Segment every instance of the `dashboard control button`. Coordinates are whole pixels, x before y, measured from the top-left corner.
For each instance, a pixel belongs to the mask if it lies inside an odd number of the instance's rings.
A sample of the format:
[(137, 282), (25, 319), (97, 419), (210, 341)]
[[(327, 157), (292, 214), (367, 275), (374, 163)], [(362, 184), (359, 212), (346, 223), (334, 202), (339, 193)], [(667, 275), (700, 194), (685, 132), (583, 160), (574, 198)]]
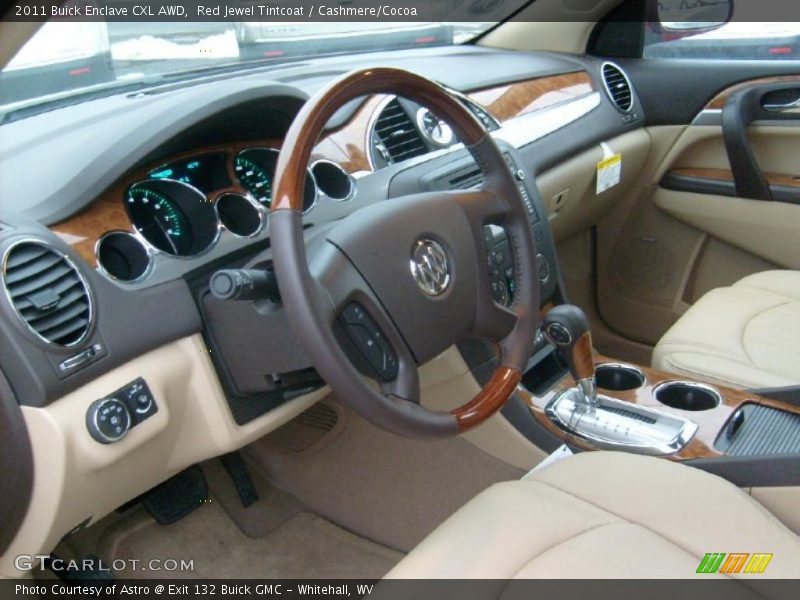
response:
[(89, 433), (98, 443), (109, 444), (121, 440), (128, 432), (132, 425), (131, 415), (127, 406), (123, 401), (113, 396), (95, 401), (88, 409), (86, 417), (86, 422)]
[(157, 412), (157, 407), (154, 399), (144, 379), (138, 377), (138, 379), (119, 390), (114, 394), (121, 396), (130, 410), (133, 421), (133, 425), (136, 425)]

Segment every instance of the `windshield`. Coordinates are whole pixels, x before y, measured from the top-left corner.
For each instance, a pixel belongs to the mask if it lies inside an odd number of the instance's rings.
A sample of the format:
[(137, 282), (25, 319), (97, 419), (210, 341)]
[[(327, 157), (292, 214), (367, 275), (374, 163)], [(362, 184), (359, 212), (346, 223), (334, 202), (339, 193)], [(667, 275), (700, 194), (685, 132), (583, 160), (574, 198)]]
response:
[[(169, 22), (152, 19), (136, 21), (88, 20), (92, 7), (119, 7), (128, 5), (120, 0), (71, 0), (64, 6), (78, 6), (80, 12), (49, 19), (0, 72), (0, 105), (4, 110), (83, 95), (89, 97), (124, 86), (140, 86), (171, 80), (200, 76), (214, 69), (250, 69), (283, 61), (350, 53), (444, 46), (468, 42), (511, 15), (528, 2), (512, 1), (472, 0), (467, 3), (472, 11), (467, 17), (473, 18), (475, 8), (490, 10), (492, 21), (458, 21), (416, 22), (387, 20), (325, 21), (317, 16), (306, 21), (281, 21), (185, 20)], [(228, 5), (247, 5), (241, 0), (228, 0)], [(359, 2), (338, 3), (338, 6), (355, 5)], [(498, 16), (498, 5), (504, 10)]]

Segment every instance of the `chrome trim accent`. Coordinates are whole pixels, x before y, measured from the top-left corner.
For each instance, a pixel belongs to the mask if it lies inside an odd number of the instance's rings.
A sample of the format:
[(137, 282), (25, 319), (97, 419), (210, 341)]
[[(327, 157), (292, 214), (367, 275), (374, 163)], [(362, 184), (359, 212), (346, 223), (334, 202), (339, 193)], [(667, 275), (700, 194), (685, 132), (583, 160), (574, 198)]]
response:
[[(569, 329), (561, 323), (554, 320), (553, 322), (549, 323), (546, 328), (542, 330), (549, 342), (556, 346), (562, 346), (570, 344), (573, 340), (572, 335)], [(553, 334), (551, 330), (559, 330), (559, 332), (563, 337), (564, 341), (558, 341), (558, 337)]]
[[(439, 148), (446, 148), (453, 144), (456, 140), (456, 135), (451, 126), (445, 120), (440, 118), (429, 109), (423, 106), (420, 106), (415, 115), (415, 124), (421, 136), (431, 144)], [(429, 114), (441, 121), (446, 126), (449, 133), (449, 137), (446, 142), (437, 140), (426, 131), (424, 124), (424, 118)]]
[[(676, 379), (663, 381), (657, 384), (653, 389), (652, 393), (654, 398), (666, 406), (670, 406), (658, 399), (658, 392), (673, 386), (678, 385), (707, 392), (715, 399), (715, 406), (710, 408), (715, 408), (723, 403), (723, 399), (722, 395), (717, 389), (710, 385), (703, 383), (693, 381), (681, 380)], [(670, 407), (679, 410), (687, 410), (676, 407)]]
[[(83, 274), (74, 261), (64, 252), (45, 240), (34, 237), (25, 237), (14, 241), (5, 249), (2, 262), (2, 277), (5, 296), (10, 306), (20, 321), (35, 338), (50, 346), (57, 348), (71, 348), (79, 346), (89, 338), (93, 331), (95, 323), (94, 299), (92, 290)], [(30, 325), (17, 308), (11, 297), (6, 281), (8, 257), (13, 249), (21, 244), (36, 244), (60, 256), (65, 262), (76, 274), (83, 286), (88, 304), (88, 320), (85, 330), (79, 339), (68, 344), (61, 344), (48, 339), (41, 335)]]
[(332, 160), (324, 159), (319, 159), (310, 164), (309, 171), (313, 174), (314, 168), (320, 164), (328, 164), (339, 170), (348, 180), (350, 188), (348, 193), (345, 197), (341, 198), (332, 197), (322, 190), (319, 187), (318, 179), (314, 176), (315, 185), (318, 190), (328, 198), (336, 202), (345, 202), (350, 200), (355, 196), (357, 185), (356, 179), (340, 165)]
[(605, 363), (598, 363), (595, 367), (595, 376), (597, 376), (597, 372), (602, 368), (607, 368), (624, 371), (635, 375), (640, 378), (641, 382), (637, 389), (645, 384), (647, 380), (645, 373), (638, 367), (629, 364), (616, 362), (607, 362)]
[[(97, 270), (106, 277), (116, 282), (127, 284), (133, 284), (141, 282), (149, 276), (152, 271), (154, 263), (152, 250), (138, 231), (131, 232), (123, 230), (116, 229), (110, 230), (102, 234), (95, 243), (93, 250), (97, 265)], [(142, 275), (135, 279), (129, 280), (120, 279), (108, 272), (102, 264), (99, 253), (99, 249), (103, 241), (111, 235), (124, 235), (129, 236), (142, 246), (147, 255), (147, 266)]]
[[(583, 399), (583, 393), (579, 388), (573, 387), (558, 394), (545, 409), (547, 415), (555, 425), (564, 431), (589, 442), (598, 448), (625, 451), (656, 456), (673, 454), (684, 448), (698, 431), (698, 425), (687, 419), (650, 408), (602, 395), (598, 396), (598, 406), (590, 406)], [(642, 417), (638, 419), (628, 414)]]
[[(251, 239), (257, 237), (265, 228), (267, 220), (267, 210), (254, 198), (249, 193), (245, 194), (235, 192), (223, 192), (215, 198), (213, 205), (219, 226), (230, 234), (243, 239)], [(246, 235), (242, 235), (230, 230), (221, 220), (218, 209), (218, 204), (220, 200), (228, 196), (232, 196), (244, 199), (255, 209), (259, 219), (259, 225), (254, 233)]]
[(398, 97), (395, 95), (388, 95), (380, 101), (370, 116), (367, 126), (367, 130), (366, 141), (368, 146), (366, 154), (367, 156), (367, 161), (371, 170), (374, 171), (379, 170), (374, 163), (372, 155), (373, 144), (372, 141), (376, 123), (382, 112), (390, 102)]
[(410, 268), (412, 275), (420, 290), (428, 296), (437, 296), (443, 294), (449, 286), (451, 275), (449, 261), (446, 251), (438, 242), (430, 239), (418, 239), (411, 253)]
[[(620, 111), (627, 114), (633, 110), (635, 102), (634, 88), (626, 72), (617, 64), (611, 61), (604, 61), (601, 66), (600, 73), (604, 88), (613, 105)], [(605, 75), (605, 69), (607, 65), (616, 69), (621, 73), (629, 88), (631, 96), (630, 106), (626, 109), (619, 107), (616, 103), (607, 82)]]
[[(143, 241), (152, 251), (154, 255), (161, 254), (179, 260), (187, 260), (203, 256), (209, 252), (215, 247), (219, 240), (221, 232), (221, 224), (217, 218), (217, 225), (215, 235), (207, 247), (197, 253), (184, 255), (173, 254), (162, 250), (156, 247), (142, 234), (131, 220), (131, 224)], [(200, 202), (210, 202), (209, 197), (197, 188), (189, 184), (176, 180), (166, 178), (158, 179), (149, 178), (133, 182), (124, 192), (122, 201), (124, 206), (127, 204), (126, 199), (130, 189), (136, 186), (155, 182), (175, 184), (185, 187), (189, 191), (201, 197)], [(130, 218), (129, 211), (125, 207), (126, 215)]]
[(704, 109), (697, 114), (691, 123), (692, 126), (721, 126), (721, 117), (722, 109)]
[[(314, 188), (314, 197), (311, 204), (308, 208), (304, 208), (301, 212), (302, 215), (307, 215), (317, 206), (319, 198), (320, 192), (316, 179), (312, 172), (310, 168), (306, 167), (306, 176), (312, 181)], [(303, 197), (303, 204), (305, 204), (305, 197)]]
[[(124, 402), (114, 397), (105, 399), (97, 405), (92, 415), (92, 422), (94, 426), (94, 429), (98, 436), (102, 438), (103, 442), (109, 444), (117, 442), (127, 435), (132, 426), (132, 418), (129, 410)], [(104, 433), (100, 428), (98, 422), (98, 416), (100, 411), (105, 405), (117, 403), (122, 406), (124, 411), (127, 416), (127, 423), (122, 433), (117, 436), (110, 436)]]
[(591, 375), (591, 376), (577, 380), (577, 382), (581, 392), (582, 392), (584, 399), (591, 407), (597, 407), (598, 403), (598, 395), (595, 375)]

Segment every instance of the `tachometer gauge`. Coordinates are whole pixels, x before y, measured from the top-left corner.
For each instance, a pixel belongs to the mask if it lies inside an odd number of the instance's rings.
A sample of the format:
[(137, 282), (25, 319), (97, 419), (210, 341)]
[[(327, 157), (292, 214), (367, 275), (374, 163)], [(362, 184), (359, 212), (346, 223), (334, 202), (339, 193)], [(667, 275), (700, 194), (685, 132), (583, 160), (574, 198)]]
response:
[(455, 135), (451, 127), (445, 121), (441, 119), (428, 109), (423, 107), (419, 109), (416, 116), (417, 120), (417, 124), (424, 137), (432, 144), (437, 147), (446, 147), (452, 145), (455, 140)]
[[(271, 148), (249, 148), (240, 152), (234, 159), (234, 170), (239, 183), (261, 204), (268, 207), (272, 201), (273, 184), (278, 155), (278, 151)], [(317, 197), (317, 186), (312, 173), (308, 170), (304, 188), (303, 213), (308, 212), (315, 204)]]
[(201, 253), (215, 241), (218, 233), (216, 214), (213, 207), (202, 193), (188, 185), (177, 181), (164, 179), (158, 180), (153, 179), (137, 183), (129, 188), (124, 199), (126, 209), (135, 228), (150, 245), (163, 252), (178, 256), (189, 256)]

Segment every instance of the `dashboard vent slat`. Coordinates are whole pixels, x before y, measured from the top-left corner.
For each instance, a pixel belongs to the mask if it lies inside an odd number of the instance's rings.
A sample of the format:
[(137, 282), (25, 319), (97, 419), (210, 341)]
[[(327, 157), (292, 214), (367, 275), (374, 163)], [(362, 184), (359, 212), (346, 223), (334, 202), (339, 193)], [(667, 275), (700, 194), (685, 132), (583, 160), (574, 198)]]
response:
[(377, 136), (386, 149), (393, 162), (398, 162), (425, 154), (428, 150), (417, 129), (399, 101), (395, 98), (388, 103), (381, 112), (375, 123), (374, 130)]
[(616, 65), (612, 63), (605, 63), (602, 67), (602, 75), (605, 87), (609, 97), (619, 110), (623, 112), (629, 112), (633, 104), (633, 94), (630, 82), (622, 70)]
[(6, 254), (3, 267), (3, 284), (11, 304), (30, 332), (48, 343), (64, 346), (72, 346), (83, 340), (88, 333), (92, 318), (91, 298), (86, 283), (79, 272), (66, 255), (42, 242), (36, 241), (23, 241), (11, 246)]

